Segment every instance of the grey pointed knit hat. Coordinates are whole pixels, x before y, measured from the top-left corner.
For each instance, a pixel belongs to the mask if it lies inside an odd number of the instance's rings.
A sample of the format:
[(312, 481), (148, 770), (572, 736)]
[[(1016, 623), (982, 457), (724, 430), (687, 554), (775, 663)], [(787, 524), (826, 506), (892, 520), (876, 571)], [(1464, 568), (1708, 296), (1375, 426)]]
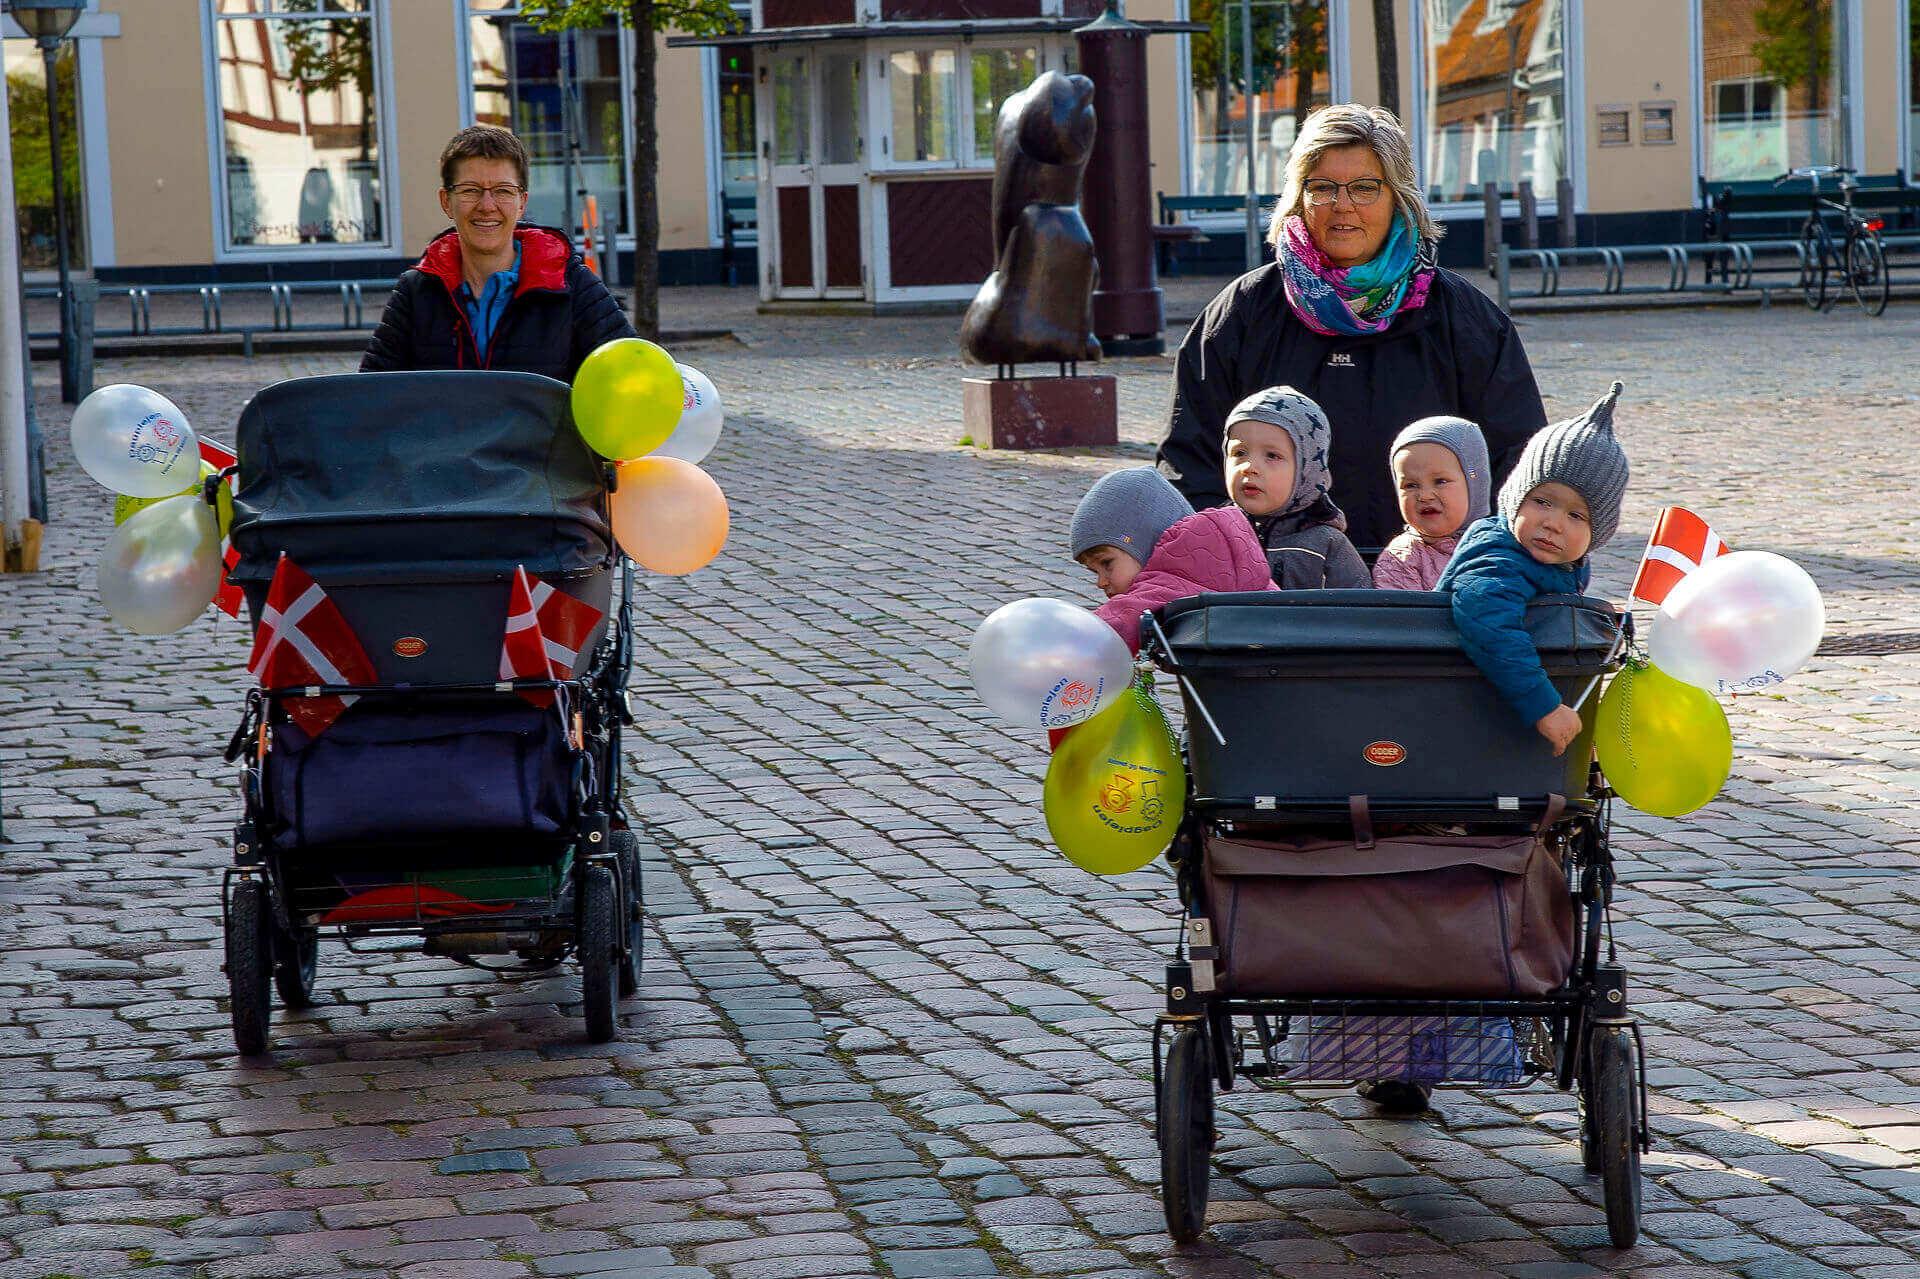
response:
[(1101, 545), (1113, 545), (1144, 565), (1158, 541), (1174, 523), (1195, 512), (1186, 499), (1152, 466), (1113, 471), (1097, 480), (1076, 508), (1069, 530), (1070, 556), (1076, 560), (1084, 553)]
[(1290, 386), (1278, 385), (1254, 393), (1241, 400), (1228, 415), (1223, 432), (1223, 443), (1231, 437), (1236, 423), (1255, 420), (1283, 429), (1292, 437), (1296, 454), (1294, 484), (1288, 503), (1272, 515), (1282, 517), (1307, 508), (1330, 494), (1332, 479), (1330, 468), (1331, 426), (1324, 412), (1310, 396)]
[(1491, 472), (1488, 450), (1483, 433), (1477, 425), (1463, 418), (1440, 415), (1421, 419), (1407, 426), (1394, 440), (1389, 451), (1389, 463), (1403, 449), (1415, 443), (1428, 442), (1436, 443), (1452, 452), (1459, 461), (1467, 484), (1468, 508), (1462, 527), (1486, 516), (1490, 512)]
[(1607, 394), (1580, 416), (1545, 427), (1530, 439), (1499, 494), (1499, 512), (1511, 527), (1527, 494), (1544, 483), (1559, 482), (1577, 491), (1588, 505), (1592, 532), (1590, 552), (1604, 546), (1615, 534), (1629, 475), (1629, 462), (1615, 435), (1612, 414), (1624, 384), (1616, 380)]

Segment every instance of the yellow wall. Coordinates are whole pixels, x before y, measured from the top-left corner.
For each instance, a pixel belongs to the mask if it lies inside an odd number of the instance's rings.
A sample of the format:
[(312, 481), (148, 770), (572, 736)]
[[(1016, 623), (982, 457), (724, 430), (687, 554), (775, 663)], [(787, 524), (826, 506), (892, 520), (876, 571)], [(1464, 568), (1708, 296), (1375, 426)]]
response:
[(214, 247), (204, 83), (203, 29), (197, 3), (184, 15), (180, 4), (157, 4), (147, 0), (106, 0), (101, 9), (120, 15), (120, 37), (101, 39), (109, 155), (112, 168), (114, 235), (118, 264), (130, 266), (210, 262)]
[[(1179, 76), (1179, 38), (1162, 34), (1146, 38), (1149, 134), (1150, 189), (1176, 195), (1183, 191), (1180, 151), (1180, 112), (1190, 108), (1189, 98)], [(1177, 18), (1175, 0), (1136, 0), (1126, 6), (1127, 17), (1143, 21), (1170, 21)]]
[(709, 217), (709, 189), (715, 178), (707, 172), (710, 160), (705, 133), (705, 92), (702, 76), (703, 50), (692, 48), (667, 49), (663, 36), (657, 38), (658, 70), (656, 115), (659, 144), (659, 171), (656, 184), (660, 211), (660, 249), (707, 248), (710, 244)]
[[(1900, 117), (1908, 109), (1900, 100), (1902, 81), (1902, 62), (1908, 50), (1900, 24), (1897, 5), (1890, 0), (1866, 0), (1860, 7), (1862, 54), (1862, 81), (1854, 102), (1856, 113), (1864, 107), (1864, 154), (1854, 158), (1854, 163), (1864, 174), (1885, 174), (1908, 167), (1900, 146)], [(1914, 19), (1920, 22), (1920, 0), (1912, 0)]]
[[(1686, 209), (1695, 202), (1690, 20), (1688, 6), (1668, 0), (1608, 0), (1584, 5), (1585, 25), (1582, 35), (1585, 100), (1581, 129), (1586, 141), (1586, 212)], [(1670, 145), (1645, 145), (1641, 138), (1640, 102), (1670, 100), (1674, 103), (1674, 142)], [(1595, 108), (1604, 104), (1623, 104), (1631, 109), (1631, 145), (1615, 147), (1598, 146)]]
[(396, 0), (389, 5), (394, 127), (386, 132), (396, 150), (394, 168), (398, 191), (389, 204), (399, 212), (394, 244), (397, 253), (410, 256), (422, 250), (429, 239), (451, 224), (438, 205), (438, 158), (448, 139), (461, 127), (461, 78), (466, 72), (459, 60), (457, 20), (451, 4)]

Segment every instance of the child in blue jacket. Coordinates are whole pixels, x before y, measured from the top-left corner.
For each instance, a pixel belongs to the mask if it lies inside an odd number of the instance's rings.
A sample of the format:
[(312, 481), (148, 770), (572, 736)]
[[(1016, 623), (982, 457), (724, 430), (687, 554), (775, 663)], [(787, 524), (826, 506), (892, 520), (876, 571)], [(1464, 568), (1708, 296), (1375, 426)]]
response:
[(1589, 553), (1605, 544), (1615, 533), (1629, 473), (1628, 460), (1613, 431), (1613, 410), (1623, 385), (1616, 380), (1607, 394), (1582, 416), (1548, 426), (1531, 438), (1500, 492), (1497, 513), (1469, 527), (1435, 589), (1452, 594), (1452, 613), (1464, 648), (1509, 704), (1562, 754), (1582, 730), (1580, 716), (1566, 704), (1546, 674), (1524, 625), (1525, 606), (1540, 595), (1580, 593), (1590, 580)]

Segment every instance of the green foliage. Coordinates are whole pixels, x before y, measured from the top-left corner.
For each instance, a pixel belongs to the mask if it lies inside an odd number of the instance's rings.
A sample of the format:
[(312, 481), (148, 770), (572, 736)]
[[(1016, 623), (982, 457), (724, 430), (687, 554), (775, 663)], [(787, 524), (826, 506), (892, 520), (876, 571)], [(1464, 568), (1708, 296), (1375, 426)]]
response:
[[(40, 208), (50, 211), (53, 205), (51, 151), (48, 133), (46, 90), (41, 77), (28, 69), (7, 74), (6, 78), (16, 203), (21, 209)], [(70, 204), (80, 189), (79, 150), (75, 127), (74, 88), (71, 57), (63, 58), (58, 65), (59, 105), (62, 123), (63, 177)]]
[[(1282, 74), (1313, 76), (1327, 69), (1326, 46), (1327, 7), (1321, 0), (1254, 0), (1251, 11), (1255, 93), (1269, 92)], [(1246, 91), (1246, 69), (1241, 64), (1241, 34), (1246, 12), (1239, 0), (1190, 0), (1189, 20), (1209, 25), (1208, 33), (1194, 35), (1190, 47), (1192, 82), (1197, 86), (1212, 85), (1222, 79), (1238, 94)]]
[(644, 24), (654, 30), (696, 35), (718, 35), (737, 29), (740, 24), (728, 0), (524, 0), (523, 15), (539, 29), (548, 32), (595, 27), (612, 20), (629, 27)]
[(1815, 82), (1831, 77), (1833, 22), (1831, 0), (1763, 0), (1753, 15), (1758, 36), (1753, 51), (1764, 74), (1788, 87)]
[(352, 82), (368, 101), (372, 96), (372, 63), (369, 24), (365, 19), (344, 18), (282, 23), (282, 32), (289, 57), (289, 74), (295, 87), (304, 95), (336, 90)]

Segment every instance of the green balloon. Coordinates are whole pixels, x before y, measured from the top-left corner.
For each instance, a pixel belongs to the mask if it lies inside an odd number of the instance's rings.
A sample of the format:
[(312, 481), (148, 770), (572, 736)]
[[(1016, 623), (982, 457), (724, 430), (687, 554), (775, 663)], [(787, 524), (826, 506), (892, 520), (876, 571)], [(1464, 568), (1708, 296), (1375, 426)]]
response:
[(1615, 676), (1599, 703), (1594, 741), (1599, 763), (1616, 793), (1632, 807), (1654, 816), (1677, 817), (1696, 810), (1718, 795), (1730, 771), (1733, 745), (1725, 713), (1711, 693), (1676, 679), (1650, 664), (1625, 667)]
[(1052, 758), (1044, 786), (1044, 808), (1049, 831), (1057, 847), (1071, 862), (1097, 875), (1121, 875), (1145, 866), (1169, 846), (1184, 811), (1186, 779), (1179, 748), (1164, 713), (1144, 679), (1135, 683), (1113, 706), (1067, 733)]
[(582, 439), (596, 452), (611, 460), (630, 460), (650, 454), (671, 436), (683, 412), (685, 398), (684, 382), (671, 355), (660, 346), (640, 338), (622, 338), (603, 343), (584, 359), (574, 381), (571, 394), (572, 414)]

